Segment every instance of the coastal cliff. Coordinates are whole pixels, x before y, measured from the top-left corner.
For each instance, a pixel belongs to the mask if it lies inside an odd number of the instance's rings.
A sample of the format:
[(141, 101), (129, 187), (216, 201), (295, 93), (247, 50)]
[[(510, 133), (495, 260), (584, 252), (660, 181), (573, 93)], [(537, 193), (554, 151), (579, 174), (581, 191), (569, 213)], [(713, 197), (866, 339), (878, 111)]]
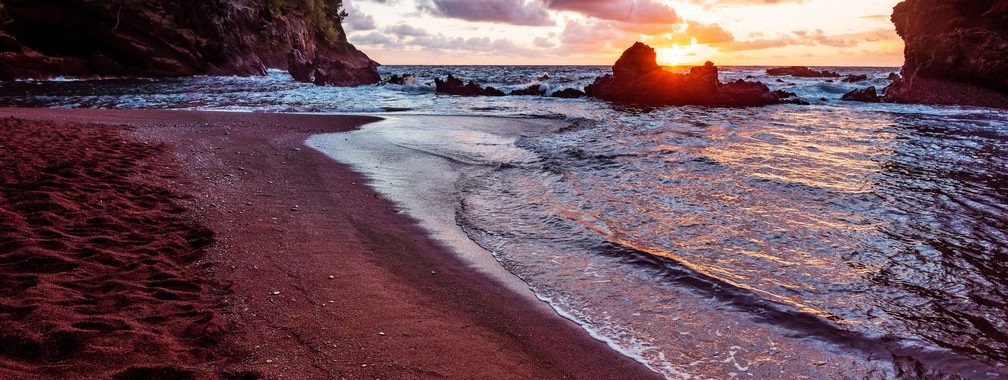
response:
[(1008, 108), (1008, 0), (906, 0), (894, 7), (892, 19), (898, 33), (905, 40), (905, 64), (902, 70), (902, 78), (896, 81), (886, 89), (884, 99), (889, 102), (961, 105)]
[(267, 68), (287, 68), (288, 54), (293, 50), (330, 62), (338, 63), (342, 70), (331, 82), (343, 85), (358, 85), (378, 82), (377, 64), (349, 43), (341, 26), (338, 5), (328, 7), (310, 2), (296, 2), (281, 0), (119, 0), (115, 1), (85, 0), (4, 0), (0, 19), (0, 80), (32, 78), (43, 79), (61, 76), (84, 77), (171, 77), (195, 75), (264, 75)]

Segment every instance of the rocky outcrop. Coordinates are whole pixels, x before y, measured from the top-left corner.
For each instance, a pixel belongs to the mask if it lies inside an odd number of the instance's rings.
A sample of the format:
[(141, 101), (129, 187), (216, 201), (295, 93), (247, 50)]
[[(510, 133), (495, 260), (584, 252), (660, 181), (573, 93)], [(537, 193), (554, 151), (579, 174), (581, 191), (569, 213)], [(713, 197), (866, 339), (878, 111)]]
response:
[(84, 0), (4, 0), (0, 28), (0, 80), (29, 78), (44, 79), (59, 76), (88, 77), (170, 77), (196, 75), (264, 75), (266, 68), (287, 68), (293, 48), (302, 53), (300, 64), (310, 63), (304, 57), (323, 57), (326, 62), (341, 62), (346, 70), (335, 70), (347, 78), (329, 81), (350, 84), (370, 83), (377, 75), (376, 64), (348, 43), (338, 22), (320, 26), (295, 6), (270, 6), (266, 0), (129, 0), (106, 1)]
[(514, 90), (509, 93), (509, 95), (516, 96), (542, 96), (547, 92), (541, 85), (535, 84), (522, 89)]
[(816, 71), (806, 67), (794, 66), (796, 67), (784, 67), (767, 69), (766, 71), (768, 75), (775, 76), (789, 76), (811, 78), (835, 78), (840, 77), (840, 74), (836, 72), (824, 71)]
[(449, 74), (445, 80), (435, 78), (435, 83), (436, 93), (440, 94), (462, 96), (501, 96), (505, 95), (503, 92), (493, 87), (483, 87), (471, 81), (466, 84), (461, 80)]
[(554, 92), (551, 97), (569, 99), (581, 98), (586, 96), (586, 92), (572, 88), (567, 88), (562, 90)]
[(708, 61), (705, 66), (694, 67), (686, 74), (675, 73), (663, 70), (657, 63), (654, 49), (639, 42), (627, 49), (613, 67), (613, 74), (597, 78), (594, 83), (585, 89), (588, 96), (616, 102), (641, 105), (692, 105), (715, 106), (758, 106), (781, 103), (781, 99), (761, 83), (740, 80), (723, 85), (719, 80), (717, 67)]
[(987, 107), (1008, 108), (1008, 0), (907, 0), (896, 5), (892, 18), (898, 34), (905, 40), (905, 63), (902, 69), (902, 76), (885, 89), (884, 100), (891, 102), (982, 106)]
[(382, 83), (386, 84), (397, 85), (401, 85), (399, 86), (405, 85), (415, 78), (414, 74), (408, 73), (402, 75), (394, 74), (387, 79), (383, 80)]
[(869, 79), (868, 75), (864, 74), (852, 74), (847, 76), (842, 80), (842, 81), (846, 83), (854, 83), (867, 81)]
[(867, 102), (876, 103), (882, 101), (878, 94), (876, 87), (872, 86), (867, 88), (854, 90), (843, 95), (842, 98), (843, 101), (850, 101)]

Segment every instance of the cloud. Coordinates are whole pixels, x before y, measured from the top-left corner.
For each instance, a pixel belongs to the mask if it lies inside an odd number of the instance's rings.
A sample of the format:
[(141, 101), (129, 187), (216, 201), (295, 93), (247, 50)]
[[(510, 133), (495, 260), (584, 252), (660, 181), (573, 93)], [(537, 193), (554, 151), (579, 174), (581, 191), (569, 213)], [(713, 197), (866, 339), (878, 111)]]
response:
[(455, 18), (470, 21), (491, 22), (527, 26), (550, 26), (556, 24), (540, 1), (512, 0), (423, 0), (418, 4), (419, 10), (432, 14), (444, 17)]
[(668, 5), (652, 0), (543, 0), (546, 7), (552, 10), (575, 12), (598, 19), (631, 23), (654, 24), (672, 24), (680, 22), (680, 18), (674, 9)]
[(350, 1), (344, 1), (343, 8), (348, 12), (348, 17), (344, 20), (344, 24), (349, 31), (364, 31), (377, 29), (373, 16), (366, 14), (352, 4), (354, 3)]

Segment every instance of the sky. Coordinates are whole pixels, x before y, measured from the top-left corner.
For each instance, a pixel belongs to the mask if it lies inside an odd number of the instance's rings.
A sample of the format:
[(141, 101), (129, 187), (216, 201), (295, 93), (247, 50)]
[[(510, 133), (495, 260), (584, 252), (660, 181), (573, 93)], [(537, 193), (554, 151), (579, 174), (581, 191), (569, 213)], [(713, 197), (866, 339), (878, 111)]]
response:
[(655, 47), (661, 65), (697, 65), (709, 60), (721, 65), (894, 66), (903, 64), (903, 44), (889, 19), (897, 0), (344, 0), (344, 6), (350, 15), (344, 22), (350, 41), (378, 62), (388, 65), (403, 64), (516, 64), (611, 65), (626, 48), (638, 40)]

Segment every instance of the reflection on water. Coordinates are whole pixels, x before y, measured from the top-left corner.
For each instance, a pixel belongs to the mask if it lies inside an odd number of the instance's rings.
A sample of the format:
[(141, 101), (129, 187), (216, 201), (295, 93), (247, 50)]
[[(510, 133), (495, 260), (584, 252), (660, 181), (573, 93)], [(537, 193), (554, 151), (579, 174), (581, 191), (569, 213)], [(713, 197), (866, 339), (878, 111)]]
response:
[[(928, 369), (986, 376), (1008, 362), (1008, 263), (1008, 117), (995, 111), (902, 113), (900, 108), (773, 107), (747, 110), (669, 109), (626, 115), (615, 121), (592, 122), (557, 133), (520, 140), (518, 145), (535, 153), (542, 159), (534, 165), (506, 165), (481, 178), (471, 178), (463, 195), (459, 217), (473, 238), (502, 257), (506, 265), (548, 297), (611, 334), (635, 336), (645, 356), (666, 356), (682, 343), (667, 329), (683, 325), (656, 322), (685, 317), (664, 287), (674, 283), (712, 300), (715, 308), (727, 307), (810, 337), (873, 354), (941, 349), (947, 353), (910, 355)], [(628, 264), (646, 275), (620, 269)]]

